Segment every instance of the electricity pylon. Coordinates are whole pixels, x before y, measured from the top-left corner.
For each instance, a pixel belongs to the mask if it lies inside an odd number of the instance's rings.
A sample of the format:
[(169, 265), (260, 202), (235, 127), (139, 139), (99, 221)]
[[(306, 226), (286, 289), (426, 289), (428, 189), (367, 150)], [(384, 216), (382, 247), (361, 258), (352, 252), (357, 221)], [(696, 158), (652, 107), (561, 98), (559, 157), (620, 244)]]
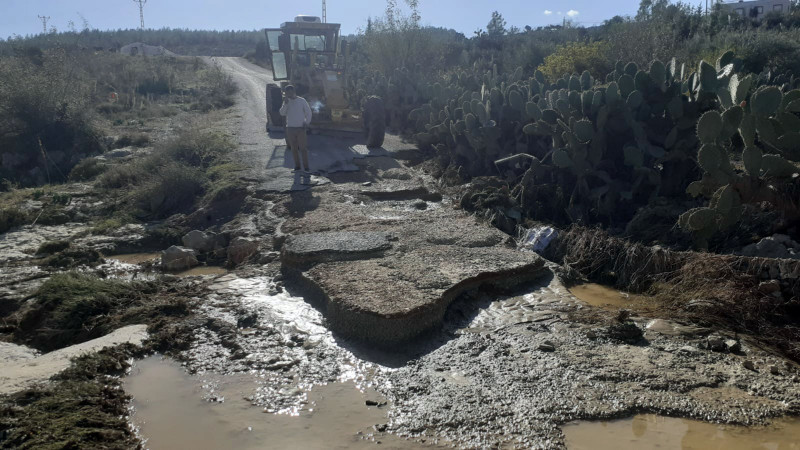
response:
[(38, 18), (42, 21), (43, 27), (43, 33), (46, 34), (47, 34), (47, 22), (50, 18), (49, 16), (45, 16), (39, 15)]
[(327, 23), (326, 1), (327, 0), (322, 0), (322, 21), (323, 23)]
[(140, 16), (140, 28), (143, 29), (145, 28), (143, 10), (144, 6), (147, 2), (147, 0), (133, 0), (134, 2), (139, 4)]

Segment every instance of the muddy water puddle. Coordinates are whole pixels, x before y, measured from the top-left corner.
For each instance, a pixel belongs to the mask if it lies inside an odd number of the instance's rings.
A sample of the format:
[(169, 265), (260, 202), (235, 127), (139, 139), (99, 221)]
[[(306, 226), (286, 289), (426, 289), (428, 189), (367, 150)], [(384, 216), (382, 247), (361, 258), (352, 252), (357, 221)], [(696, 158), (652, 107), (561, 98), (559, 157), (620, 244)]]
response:
[(113, 260), (123, 263), (128, 264), (140, 264), (148, 262), (154, 261), (160, 258), (161, 253), (132, 253), (130, 254), (123, 254), (113, 255), (105, 258)]
[(652, 415), (647, 414), (627, 419), (603, 422), (582, 422), (565, 425), (563, 429), (566, 439), (567, 448), (571, 450), (645, 450), (649, 449), (718, 450), (746, 450), (757, 449), (796, 450), (800, 449), (800, 418), (779, 419), (767, 427), (749, 427), (714, 424), (685, 419)]
[(386, 406), (366, 406), (367, 400), (380, 403), (384, 400), (374, 391), (358, 389), (354, 383), (332, 383), (315, 387), (308, 393), (307, 402), (295, 415), (273, 414), (253, 405), (245, 398), (253, 395), (258, 385), (250, 375), (218, 377), (188, 375), (176, 362), (155, 356), (137, 362), (125, 382), (125, 390), (133, 396), (133, 422), (146, 442), (144, 447), (152, 450), (182, 448), (191, 448), (196, 450), (229, 448), (244, 449), (284, 449), (288, 448), (319, 449), (379, 448), (402, 449), (423, 448), (424, 444), (405, 440), (399, 437), (376, 432), (373, 425), (387, 423)]
[(228, 272), (225, 268), (217, 266), (200, 266), (184, 271), (173, 274), (179, 277), (200, 276), (214, 276), (227, 274)]
[[(136, 265), (158, 261), (162, 254), (161, 253), (137, 253), (113, 255), (105, 258), (124, 264), (131, 265)], [(228, 272), (225, 268), (218, 266), (199, 266), (184, 271), (172, 273), (172, 275), (180, 277), (205, 276), (215, 276), (227, 274)]]
[(592, 306), (610, 309), (625, 308), (630, 306), (638, 301), (643, 300), (643, 296), (625, 293), (603, 285), (592, 283), (588, 283), (574, 286), (568, 289), (570, 293), (582, 301)]

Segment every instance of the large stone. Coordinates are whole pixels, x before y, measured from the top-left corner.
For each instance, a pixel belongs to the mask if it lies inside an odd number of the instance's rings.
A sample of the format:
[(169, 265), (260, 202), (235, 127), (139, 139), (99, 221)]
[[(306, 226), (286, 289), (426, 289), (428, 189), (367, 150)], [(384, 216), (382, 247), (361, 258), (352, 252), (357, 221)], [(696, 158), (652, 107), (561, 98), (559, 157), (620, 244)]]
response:
[(389, 234), (384, 232), (323, 232), (289, 236), (284, 244), (281, 257), (283, 262), (292, 265), (299, 265), (318, 262), (363, 259), (375, 256), (379, 256), (386, 250), (392, 248), (389, 239)]
[(207, 253), (225, 247), (226, 241), (225, 237), (212, 232), (205, 232), (197, 230), (193, 230), (183, 236), (182, 241), (185, 247), (187, 247), (202, 253)]
[(196, 257), (196, 252), (193, 250), (188, 248), (177, 246), (172, 246), (162, 252), (162, 258), (161, 256), (162, 266), (169, 271), (179, 271), (186, 270), (199, 265), (199, 263)]
[(448, 305), (463, 292), (485, 285), (511, 287), (541, 277), (545, 271), (543, 259), (535, 254), (501, 247), (483, 248), (466, 248), (454, 246), (432, 245), (405, 253), (394, 254), (381, 258), (352, 261), (323, 262), (304, 272), (301, 277), (326, 303), (328, 321), (336, 332), (376, 344), (389, 345), (407, 341), (440, 324)]
[(783, 240), (771, 237), (767, 237), (760, 240), (758, 243), (745, 246), (742, 250), (742, 255), (749, 256), (772, 258), (792, 258), (796, 256), (789, 252)]
[(235, 237), (230, 243), (227, 251), (229, 264), (238, 265), (246, 261), (258, 252), (259, 245), (259, 241), (255, 239), (242, 237)]

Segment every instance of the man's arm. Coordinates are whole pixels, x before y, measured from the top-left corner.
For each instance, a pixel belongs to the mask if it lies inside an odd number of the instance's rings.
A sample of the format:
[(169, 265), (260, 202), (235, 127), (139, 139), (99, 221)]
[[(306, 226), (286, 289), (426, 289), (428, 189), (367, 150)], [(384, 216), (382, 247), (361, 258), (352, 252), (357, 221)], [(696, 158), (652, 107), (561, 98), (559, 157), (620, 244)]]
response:
[(312, 118), (312, 112), (308, 103), (304, 98), (303, 101), (303, 111), (305, 119), (304, 123), (306, 126), (310, 125)]
[(288, 98), (284, 98), (283, 104), (282, 105), (279, 110), (279, 114), (282, 116), (286, 116), (287, 115), (288, 107)]

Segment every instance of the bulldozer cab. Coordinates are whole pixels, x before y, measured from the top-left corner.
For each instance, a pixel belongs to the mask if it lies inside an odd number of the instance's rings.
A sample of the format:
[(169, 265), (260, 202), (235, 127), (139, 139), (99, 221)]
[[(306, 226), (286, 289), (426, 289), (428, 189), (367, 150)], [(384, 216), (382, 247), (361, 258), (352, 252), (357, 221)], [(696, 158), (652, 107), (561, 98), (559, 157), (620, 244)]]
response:
[[(340, 24), (323, 23), (316, 16), (297, 16), (294, 21), (281, 24), (280, 28), (269, 28), (265, 30), (273, 73), (274, 82), (267, 85), (266, 105), (268, 121), (267, 126), (268, 131), (284, 127), (284, 120), (279, 113), (282, 100), (282, 88), (289, 84), (295, 85), (297, 95), (305, 98), (311, 108), (313, 116), (311, 130), (328, 130), (366, 132), (369, 146), (381, 146), (385, 131), (383, 103), (368, 108), (371, 113), (358, 107), (351, 107), (345, 94), (345, 87), (347, 83), (348, 44), (340, 38)], [(368, 122), (368, 116), (374, 119)]]
[(311, 98), (327, 105), (332, 101), (337, 108), (346, 108), (343, 89), (344, 85), (345, 58), (341, 51), (340, 32), (340, 24), (321, 23), (317, 17), (309, 16), (298, 16), (295, 21), (283, 23), (280, 28), (265, 29), (268, 47), (270, 51), (273, 74), (273, 79), (283, 85), (290, 84), (295, 85), (298, 95), (305, 97), (311, 104)]

